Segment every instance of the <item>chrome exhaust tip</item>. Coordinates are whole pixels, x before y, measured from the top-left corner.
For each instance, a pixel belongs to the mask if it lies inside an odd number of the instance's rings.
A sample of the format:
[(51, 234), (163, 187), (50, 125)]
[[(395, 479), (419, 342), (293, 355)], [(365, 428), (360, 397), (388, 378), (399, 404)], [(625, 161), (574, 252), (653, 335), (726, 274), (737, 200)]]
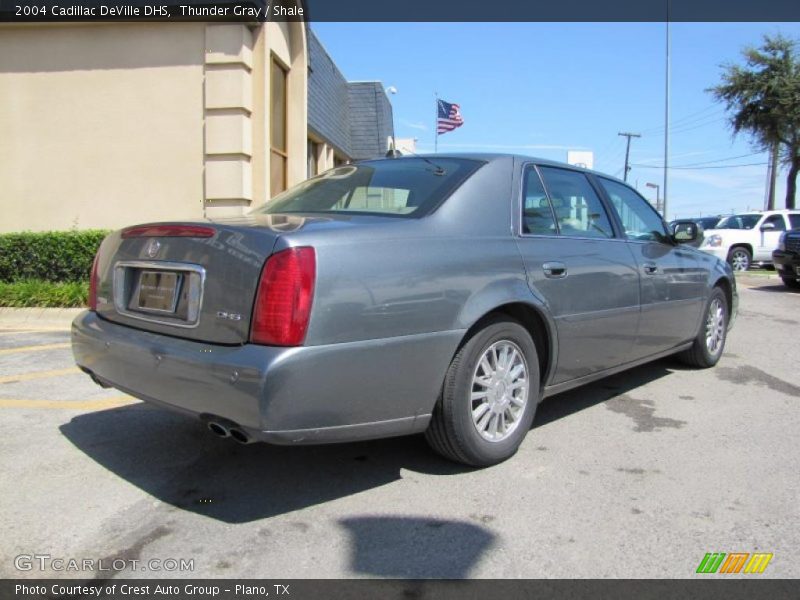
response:
[(231, 433), (226, 426), (214, 421), (210, 421), (207, 425), (208, 428), (211, 432), (222, 438), (230, 437)]
[(230, 436), (237, 442), (241, 444), (248, 444), (252, 441), (248, 435), (248, 434), (241, 430), (236, 428), (232, 428), (229, 432)]

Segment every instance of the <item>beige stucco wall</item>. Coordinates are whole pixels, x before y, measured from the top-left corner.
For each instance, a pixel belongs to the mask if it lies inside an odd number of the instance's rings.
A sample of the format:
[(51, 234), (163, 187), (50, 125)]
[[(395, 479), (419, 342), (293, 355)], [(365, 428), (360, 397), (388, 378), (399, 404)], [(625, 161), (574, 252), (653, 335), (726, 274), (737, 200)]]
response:
[(254, 33), (253, 74), (254, 109), (253, 116), (253, 207), (269, 199), (270, 183), (270, 161), (269, 142), (270, 113), (268, 101), (270, 94), (269, 72), (271, 58), (275, 57), (288, 69), (287, 80), (287, 150), (289, 155), (287, 169), (287, 182), (290, 187), (306, 179), (307, 105), (308, 63), (305, 27), (302, 23), (278, 23), (270, 22)]
[(0, 231), (39, 230), (95, 227), (114, 228), (141, 221), (203, 216), (203, 76), (204, 24), (141, 24), (75, 26), (7, 26), (0, 29)]
[(303, 24), (134, 23), (84, 25), (0, 26), (0, 232), (78, 228), (115, 228), (141, 222), (239, 214), (269, 198), (269, 57), (274, 54), (288, 66), (288, 181), (291, 186), (305, 178), (307, 122), (307, 55)]

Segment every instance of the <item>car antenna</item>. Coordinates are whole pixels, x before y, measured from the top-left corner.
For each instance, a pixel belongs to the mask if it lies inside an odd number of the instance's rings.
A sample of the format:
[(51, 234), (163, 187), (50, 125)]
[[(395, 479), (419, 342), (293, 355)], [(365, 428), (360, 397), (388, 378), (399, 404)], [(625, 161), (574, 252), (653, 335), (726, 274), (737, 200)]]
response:
[[(446, 175), (446, 170), (442, 167), (426, 157), (418, 154), (412, 151), (406, 150), (406, 153), (412, 156), (422, 160), (433, 166), (437, 170), (433, 173), (438, 176)], [(396, 158), (403, 155), (399, 151), (390, 149), (387, 153), (387, 157), (392, 158)]]

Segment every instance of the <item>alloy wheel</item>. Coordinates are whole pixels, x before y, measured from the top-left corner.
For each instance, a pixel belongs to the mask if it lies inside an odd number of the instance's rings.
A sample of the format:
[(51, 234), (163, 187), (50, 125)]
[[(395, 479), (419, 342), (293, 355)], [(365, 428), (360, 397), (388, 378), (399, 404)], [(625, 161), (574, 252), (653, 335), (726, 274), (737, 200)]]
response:
[(725, 310), (719, 298), (714, 298), (709, 307), (706, 322), (706, 346), (709, 352), (713, 356), (718, 354), (722, 347), (725, 333)]
[(524, 413), (529, 396), (530, 383), (527, 363), (523, 354), (519, 347), (509, 340), (501, 340), (492, 344), (485, 350), (477, 364), (472, 378), (471, 397), (472, 420), (476, 429), (483, 439), (492, 442), (499, 442), (508, 438), (517, 428)]
[(734, 250), (731, 256), (731, 266), (734, 271), (745, 271), (749, 268), (750, 264), (750, 260), (748, 255), (746, 251), (742, 250)]

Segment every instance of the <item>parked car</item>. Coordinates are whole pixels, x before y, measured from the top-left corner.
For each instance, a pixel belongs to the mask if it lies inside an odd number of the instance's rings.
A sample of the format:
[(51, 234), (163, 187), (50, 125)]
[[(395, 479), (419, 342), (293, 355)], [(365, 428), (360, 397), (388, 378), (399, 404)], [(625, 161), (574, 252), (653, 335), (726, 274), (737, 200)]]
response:
[(753, 264), (763, 266), (772, 264), (772, 253), (777, 247), (781, 232), (800, 226), (800, 211), (785, 210), (736, 214), (723, 218), (712, 231), (706, 234), (700, 249), (727, 261), (735, 271), (746, 271)]
[(610, 177), (557, 163), (517, 156), (476, 154), (391, 158), (338, 167), (294, 187), (241, 218), (136, 225), (108, 235), (100, 247), (91, 276), (90, 307), (72, 323), (72, 345), (76, 363), (97, 382), (149, 402), (199, 417), (212, 432), (245, 443), (307, 444), (359, 440), (424, 432), (434, 449), (452, 460), (480, 467), (511, 457), (529, 431), (539, 400), (628, 368), (675, 353), (694, 367), (712, 367), (720, 358), (737, 306), (736, 282), (728, 264), (690, 246), (700, 236), (696, 224), (684, 221), (672, 235), (658, 213), (631, 186)]
[(800, 227), (786, 232), (781, 235), (777, 249), (772, 253), (773, 262), (779, 275), (786, 286), (793, 289), (800, 289)]
[[(714, 229), (722, 218), (723, 217), (718, 216), (716, 217), (700, 217), (687, 219), (693, 221), (702, 227), (704, 231), (707, 230)], [(675, 225), (680, 221), (674, 220), (670, 222), (670, 230), (674, 230)]]

